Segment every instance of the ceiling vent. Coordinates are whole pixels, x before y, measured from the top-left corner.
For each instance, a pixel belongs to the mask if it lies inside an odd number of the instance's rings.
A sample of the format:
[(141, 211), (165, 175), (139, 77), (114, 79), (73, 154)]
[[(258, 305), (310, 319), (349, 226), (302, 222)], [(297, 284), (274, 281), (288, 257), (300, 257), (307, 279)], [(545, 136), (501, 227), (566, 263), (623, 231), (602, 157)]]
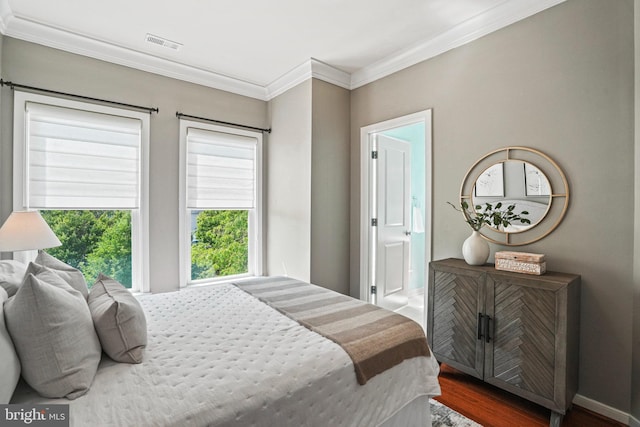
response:
[(157, 45), (174, 50), (178, 51), (182, 46), (182, 44), (148, 33), (145, 40), (149, 43)]

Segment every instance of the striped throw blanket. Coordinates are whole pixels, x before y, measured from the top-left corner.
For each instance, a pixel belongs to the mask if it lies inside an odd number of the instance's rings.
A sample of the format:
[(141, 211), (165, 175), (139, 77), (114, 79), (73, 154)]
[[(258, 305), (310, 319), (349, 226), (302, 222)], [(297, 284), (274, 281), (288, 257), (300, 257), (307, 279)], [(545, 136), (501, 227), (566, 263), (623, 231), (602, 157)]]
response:
[(410, 358), (421, 356), (429, 356), (429, 349), (423, 329), (411, 319), (376, 306), (321, 287), (286, 277), (269, 277), (254, 279), (234, 284), (239, 288), (250, 294), (306, 327), (337, 343), (346, 351), (353, 361), (358, 383), (363, 385), (372, 377)]

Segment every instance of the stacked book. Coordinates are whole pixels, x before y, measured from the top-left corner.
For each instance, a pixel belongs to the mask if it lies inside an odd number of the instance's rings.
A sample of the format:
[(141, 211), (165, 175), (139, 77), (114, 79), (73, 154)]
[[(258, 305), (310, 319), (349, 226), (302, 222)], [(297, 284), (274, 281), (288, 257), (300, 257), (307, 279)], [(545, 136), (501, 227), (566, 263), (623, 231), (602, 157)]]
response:
[(546, 266), (545, 255), (532, 253), (507, 251), (499, 251), (495, 253), (495, 269), (500, 270), (509, 271), (535, 275), (543, 275), (546, 271)]

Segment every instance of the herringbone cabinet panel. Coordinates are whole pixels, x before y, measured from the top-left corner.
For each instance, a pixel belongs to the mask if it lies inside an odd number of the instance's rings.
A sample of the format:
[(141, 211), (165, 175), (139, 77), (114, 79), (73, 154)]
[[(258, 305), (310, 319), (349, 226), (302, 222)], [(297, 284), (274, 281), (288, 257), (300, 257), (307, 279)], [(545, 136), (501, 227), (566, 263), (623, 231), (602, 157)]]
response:
[(432, 350), (450, 363), (454, 361), (470, 369), (477, 375), (482, 375), (482, 367), (476, 367), (477, 353), (482, 351), (482, 347), (478, 345), (476, 333), (479, 293), (484, 284), (479, 282), (474, 276), (438, 271), (435, 274), (435, 286), (432, 295), (434, 304), (433, 313)]
[(549, 399), (553, 399), (554, 387), (555, 323), (555, 292), (499, 282), (494, 287), (495, 295), (494, 300), (495, 314), (493, 353), (493, 378), (500, 380)]

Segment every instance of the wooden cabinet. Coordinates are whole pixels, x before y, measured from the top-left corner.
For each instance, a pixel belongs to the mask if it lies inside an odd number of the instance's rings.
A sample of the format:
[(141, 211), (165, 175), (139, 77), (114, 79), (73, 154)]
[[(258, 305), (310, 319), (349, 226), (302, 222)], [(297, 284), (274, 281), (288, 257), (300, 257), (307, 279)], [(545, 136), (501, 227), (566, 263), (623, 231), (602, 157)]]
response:
[(427, 322), (429, 343), (437, 360), (552, 410), (550, 425), (558, 427), (577, 390), (578, 370), (580, 279), (578, 275), (553, 272), (538, 276), (494, 270), (493, 265), (471, 266), (458, 259), (447, 259), (429, 263), (428, 313)]

